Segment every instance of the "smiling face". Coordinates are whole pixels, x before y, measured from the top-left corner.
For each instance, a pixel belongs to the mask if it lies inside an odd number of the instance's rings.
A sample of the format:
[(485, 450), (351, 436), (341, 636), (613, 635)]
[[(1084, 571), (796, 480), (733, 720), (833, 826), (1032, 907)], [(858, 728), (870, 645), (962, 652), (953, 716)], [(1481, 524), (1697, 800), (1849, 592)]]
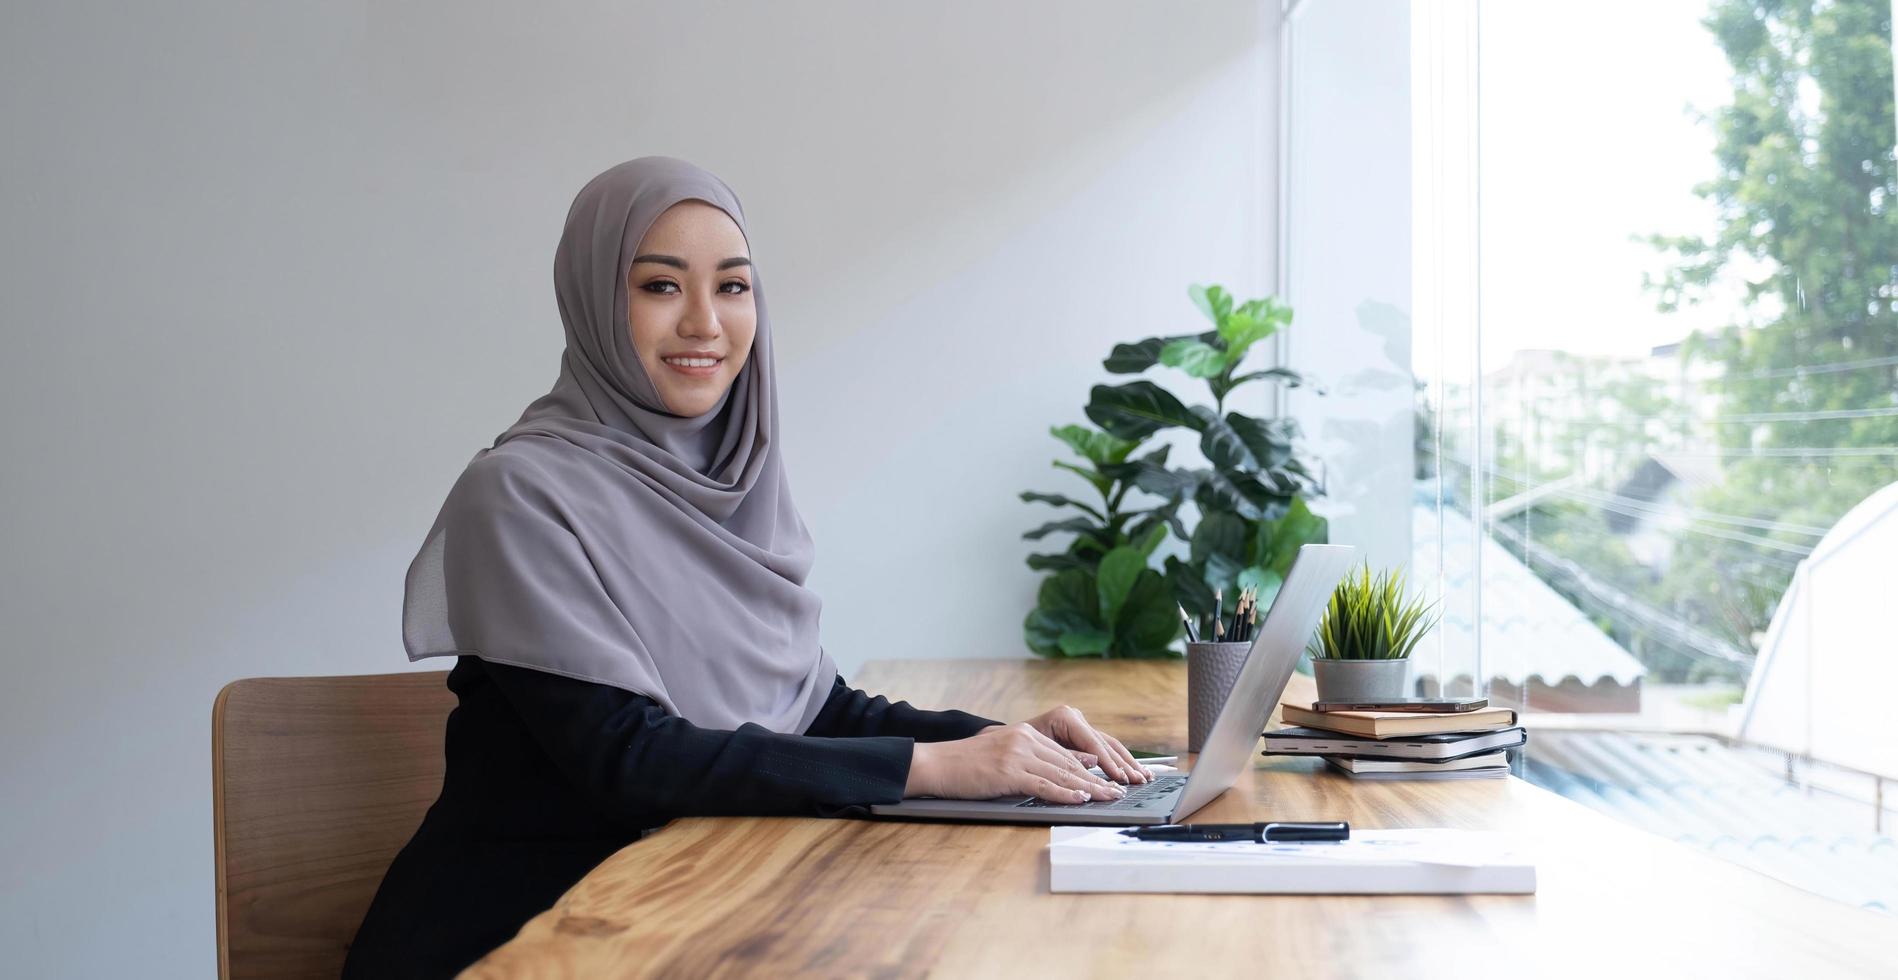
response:
[(635, 348), (667, 411), (682, 416), (699, 416), (712, 409), (736, 379), (751, 351), (757, 320), (748, 247), (742, 231), (725, 211), (701, 200), (687, 200), (671, 206), (657, 218), (640, 243), (627, 277), (627, 316)]

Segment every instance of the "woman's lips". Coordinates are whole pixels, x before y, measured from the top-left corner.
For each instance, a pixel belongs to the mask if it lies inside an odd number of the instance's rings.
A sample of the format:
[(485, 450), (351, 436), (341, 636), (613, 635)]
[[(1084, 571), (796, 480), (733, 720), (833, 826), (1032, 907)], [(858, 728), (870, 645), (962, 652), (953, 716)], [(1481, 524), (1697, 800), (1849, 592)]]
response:
[(712, 377), (718, 373), (722, 367), (722, 360), (710, 366), (698, 367), (690, 367), (663, 360), (667, 367), (681, 374), (689, 377), (700, 378)]

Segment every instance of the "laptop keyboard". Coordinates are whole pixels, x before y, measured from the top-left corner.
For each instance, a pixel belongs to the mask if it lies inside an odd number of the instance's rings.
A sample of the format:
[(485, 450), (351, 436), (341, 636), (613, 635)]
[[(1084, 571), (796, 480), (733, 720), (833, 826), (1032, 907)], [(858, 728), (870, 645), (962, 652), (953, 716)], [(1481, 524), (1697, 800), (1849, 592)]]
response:
[(1187, 777), (1179, 774), (1157, 775), (1149, 783), (1126, 786), (1127, 794), (1119, 800), (1092, 800), (1081, 803), (1060, 803), (1034, 798), (1018, 803), (1018, 807), (1106, 810), (1119, 810), (1140, 809), (1154, 805), (1180, 788)]

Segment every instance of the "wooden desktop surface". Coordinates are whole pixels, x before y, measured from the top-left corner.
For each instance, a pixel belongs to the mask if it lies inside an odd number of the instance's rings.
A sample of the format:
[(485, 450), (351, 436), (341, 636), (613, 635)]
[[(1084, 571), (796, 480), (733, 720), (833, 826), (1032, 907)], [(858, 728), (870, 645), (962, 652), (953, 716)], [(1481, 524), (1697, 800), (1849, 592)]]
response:
[[(1525, 896), (1305, 896), (1050, 894), (1045, 827), (911, 821), (696, 817), (677, 820), (601, 864), (510, 941), (470, 968), (463, 978), (615, 977), (633, 975), (990, 976), (1442, 976), (1449, 975), (1633, 977), (1664, 976), (1898, 976), (1898, 917), (1847, 907), (1627, 826), (1522, 781), (1352, 782), (1312, 760), (1258, 757), (1230, 791), (1190, 817), (1195, 821), (1345, 819), (1356, 828), (1445, 827), (1500, 829), (1538, 834), (1538, 894)], [(1186, 732), (1184, 663), (1140, 661), (873, 661), (848, 679), (854, 686), (928, 708), (959, 707), (1012, 723), (1065, 702), (1131, 747), (1183, 754)], [(1296, 675), (1286, 698), (1310, 697), (1309, 679)]]

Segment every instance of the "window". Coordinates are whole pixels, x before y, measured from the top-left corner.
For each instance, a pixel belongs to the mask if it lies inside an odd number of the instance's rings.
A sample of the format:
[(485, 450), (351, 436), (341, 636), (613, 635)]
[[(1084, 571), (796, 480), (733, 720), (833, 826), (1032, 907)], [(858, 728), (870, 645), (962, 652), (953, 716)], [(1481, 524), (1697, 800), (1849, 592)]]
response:
[[(1898, 229), (1890, 0), (1774, 4), (1605, 2), (1582, 7), (1456, 0), (1409, 6), (1312, 0), (1292, 7), (1286, 27), (1283, 288), (1303, 327), (1281, 352), (1296, 369), (1340, 372), (1345, 399), (1294, 401), (1334, 487), (1333, 539), (1366, 545), (1379, 565), (1404, 561), (1442, 604), (1443, 620), (1412, 668), (1423, 691), (1478, 692), (1521, 709), (1532, 734), (1521, 774), (1580, 802), (1846, 902), (1898, 911), (1898, 750), (1875, 694), (1898, 691), (1898, 642), (1878, 615), (1896, 587), (1889, 565), (1898, 552)], [(1402, 494), (1392, 492), (1390, 392), (1405, 392)]]

